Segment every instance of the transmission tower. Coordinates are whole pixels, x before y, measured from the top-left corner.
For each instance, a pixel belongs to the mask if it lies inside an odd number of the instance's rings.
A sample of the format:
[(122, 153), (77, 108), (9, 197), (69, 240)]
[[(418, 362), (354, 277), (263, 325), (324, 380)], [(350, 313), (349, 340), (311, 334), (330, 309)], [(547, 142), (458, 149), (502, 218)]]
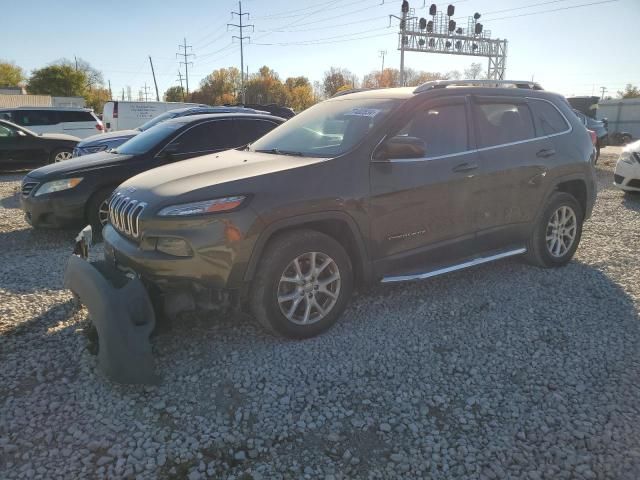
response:
[(182, 75), (180, 70), (178, 70), (178, 78), (180, 85), (180, 90), (181, 88), (183, 103), (185, 100), (185, 93), (183, 85), (183, 80)]
[(180, 66), (184, 64), (185, 68), (186, 94), (189, 95), (188, 71), (188, 66), (194, 63), (189, 61), (189, 57), (195, 57), (194, 53), (187, 53), (187, 49), (192, 49), (192, 46), (188, 45), (187, 44), (186, 38), (184, 38), (184, 44), (178, 46), (178, 48), (183, 50), (183, 53), (180, 52), (176, 53), (176, 57), (183, 57), (183, 60), (179, 62)]
[(241, 76), (241, 94), (242, 104), (245, 104), (244, 71), (243, 44), (245, 39), (250, 41), (250, 37), (243, 36), (243, 28), (249, 28), (254, 29), (254, 25), (243, 24), (243, 18), (245, 14), (249, 19), (249, 13), (243, 13), (242, 10), (241, 1), (239, 1), (239, 11), (237, 12), (232, 11), (230, 15), (237, 15), (239, 19), (239, 24), (227, 24), (227, 28), (234, 27), (239, 29), (239, 36), (232, 36), (232, 39), (238, 39), (240, 43), (240, 54), (241, 66), (240, 70)]
[(146, 81), (142, 90), (144, 97), (144, 101), (147, 102), (149, 101), (149, 92), (150, 88), (147, 84)]
[(467, 18), (466, 26), (459, 26), (453, 18), (455, 11), (455, 5), (448, 5), (446, 13), (438, 10), (436, 4), (431, 4), (428, 10), (429, 21), (426, 17), (416, 17), (414, 9), (410, 9), (407, 0), (402, 3), (402, 17), (390, 15), (390, 25), (392, 18), (399, 19), (398, 49), (401, 53), (401, 82), (404, 86), (404, 51), (456, 55), (488, 57), (488, 71), (487, 75), (488, 79), (503, 80), (505, 76), (507, 52), (507, 40), (491, 38), (491, 31), (485, 30), (479, 20), (481, 16), (479, 12)]

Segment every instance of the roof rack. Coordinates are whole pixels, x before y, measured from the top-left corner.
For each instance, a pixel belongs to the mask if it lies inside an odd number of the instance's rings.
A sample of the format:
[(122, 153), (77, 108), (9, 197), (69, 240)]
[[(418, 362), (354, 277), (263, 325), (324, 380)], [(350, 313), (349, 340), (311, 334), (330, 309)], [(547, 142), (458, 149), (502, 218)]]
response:
[(373, 90), (376, 88), (351, 88), (353, 89), (344, 90), (337, 92), (333, 95), (330, 97), (333, 98), (345, 95), (364, 91)]
[(510, 88), (517, 88), (535, 90), (544, 90), (537, 82), (530, 81), (510, 80), (475, 80), (469, 79), (467, 80), (442, 80), (426, 82), (417, 87), (414, 91), (416, 94), (430, 90), (440, 88), (463, 86), (473, 86), (497, 88), (503, 87)]

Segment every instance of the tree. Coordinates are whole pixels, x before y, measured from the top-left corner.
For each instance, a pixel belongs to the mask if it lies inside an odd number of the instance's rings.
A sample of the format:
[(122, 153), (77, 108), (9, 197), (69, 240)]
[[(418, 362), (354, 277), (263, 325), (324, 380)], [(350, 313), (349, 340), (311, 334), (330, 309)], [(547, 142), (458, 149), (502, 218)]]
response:
[(164, 96), (164, 101), (171, 102), (183, 102), (185, 99), (185, 92), (183, 87), (179, 86), (173, 86), (165, 91)]
[(22, 68), (18, 66), (13, 63), (9, 62), (0, 61), (0, 87), (13, 87), (18, 86), (24, 81), (25, 77)]
[(87, 81), (85, 73), (67, 65), (52, 65), (40, 69), (34, 70), (28, 82), (28, 89), (31, 94), (41, 94), (55, 96), (84, 96)]
[(625, 91), (618, 91), (618, 97), (621, 98), (640, 98), (640, 88), (631, 84), (627, 84), (624, 90)]
[(110, 92), (107, 88), (99, 87), (85, 92), (84, 98), (85, 97), (87, 107), (92, 108), (96, 112), (102, 112), (105, 103), (111, 100)]
[(349, 70), (341, 68), (332, 67), (327, 71), (325, 72), (323, 82), (324, 92), (329, 98), (340, 90), (340, 88), (346, 86), (355, 87), (355, 77)]
[(239, 95), (241, 82), (239, 69), (232, 67), (215, 70), (201, 81), (199, 90), (192, 92), (190, 97), (190, 101), (212, 105), (231, 103), (235, 103)]
[(257, 73), (251, 75), (245, 86), (246, 103), (255, 103), (264, 104), (273, 103), (283, 105), (287, 103), (287, 89), (279, 78), (278, 73), (266, 66), (262, 66)]
[(304, 110), (316, 103), (313, 88), (307, 77), (302, 76), (297, 77), (290, 77), (286, 79), (284, 84), (287, 90), (287, 96), (288, 98), (287, 105), (292, 108), (297, 112)]
[(464, 78), (473, 80), (486, 78), (486, 75), (482, 74), (483, 68), (482, 63), (475, 63), (475, 62), (471, 64), (469, 68), (464, 70)]
[(379, 71), (372, 71), (363, 78), (362, 86), (365, 88), (391, 88), (400, 86), (400, 73), (398, 69), (386, 68), (382, 73)]

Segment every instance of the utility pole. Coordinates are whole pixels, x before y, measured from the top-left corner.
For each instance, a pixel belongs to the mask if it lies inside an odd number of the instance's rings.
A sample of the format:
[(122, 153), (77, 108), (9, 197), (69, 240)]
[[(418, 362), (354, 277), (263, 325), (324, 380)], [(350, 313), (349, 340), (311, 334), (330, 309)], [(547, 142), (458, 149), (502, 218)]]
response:
[(409, 4), (407, 0), (403, 0), (401, 10), (402, 16), (400, 17), (393, 15), (389, 15), (390, 19), (393, 18), (400, 20), (400, 49), (401, 53), (400, 64), (400, 86), (404, 86), (405, 82), (404, 60), (405, 46), (406, 35), (405, 34), (406, 28), (407, 16), (409, 12)]
[(227, 24), (227, 28), (232, 27), (239, 28), (239, 36), (232, 36), (232, 39), (237, 38), (240, 42), (240, 46), (241, 66), (240, 70), (241, 74), (241, 94), (242, 104), (246, 103), (245, 102), (244, 73), (243, 46), (244, 39), (250, 40), (250, 37), (243, 36), (243, 28), (249, 28), (254, 29), (254, 25), (249, 25), (243, 24), (243, 16), (246, 15), (249, 19), (249, 13), (243, 13), (242, 10), (241, 1), (239, 1), (239, 12), (231, 12), (232, 16), (237, 15), (239, 19), (239, 24)]
[(124, 101), (125, 99), (125, 90), (123, 86), (122, 91), (122, 95), (121, 100)]
[(75, 67), (75, 71), (78, 71), (78, 61), (76, 56), (74, 54)]
[(148, 86), (146, 82), (145, 81), (143, 89), (144, 95), (144, 101), (146, 102), (150, 101), (148, 99), (149, 91), (150, 87)]
[(156, 99), (158, 102), (160, 101), (159, 96), (158, 88), (155, 74), (151, 56), (147, 57), (149, 58), (151, 69), (155, 87), (156, 95)]
[(601, 96), (601, 100), (604, 100), (604, 96), (607, 90), (607, 88), (605, 87), (600, 87), (601, 93), (602, 91)]
[(110, 80), (108, 80), (109, 97), (110, 100), (114, 99), (113, 98), (111, 86)]
[(183, 86), (181, 71), (179, 69), (178, 74), (179, 78), (180, 86), (181, 89), (183, 102), (185, 101), (185, 94)]
[(176, 56), (181, 56), (185, 59), (179, 63), (185, 65), (186, 94), (189, 94), (188, 71), (188, 65), (193, 65), (193, 62), (188, 62), (188, 58), (192, 56), (195, 57), (194, 53), (187, 53), (187, 48), (191, 49), (193, 46), (187, 45), (186, 38), (184, 38), (184, 43), (177, 48), (182, 48), (184, 53), (177, 53)]
[(380, 87), (383, 79), (384, 69), (384, 64), (385, 56), (387, 53), (387, 51), (385, 50), (380, 50), (379, 53), (379, 57), (383, 58), (382, 59), (382, 62), (380, 78), (378, 82), (378, 87)]

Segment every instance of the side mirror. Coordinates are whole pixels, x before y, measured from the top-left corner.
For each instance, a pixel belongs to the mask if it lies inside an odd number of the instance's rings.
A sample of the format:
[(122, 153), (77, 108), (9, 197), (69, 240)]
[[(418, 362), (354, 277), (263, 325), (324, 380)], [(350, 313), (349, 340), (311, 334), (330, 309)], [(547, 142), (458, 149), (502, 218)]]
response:
[(409, 158), (423, 158), (426, 154), (426, 146), (425, 141), (417, 137), (403, 136), (396, 136), (385, 141), (377, 151), (374, 158), (378, 160), (404, 159)]
[(16, 130), (17, 136), (22, 137), (26, 137), (27, 135), (26, 133), (21, 130)]

